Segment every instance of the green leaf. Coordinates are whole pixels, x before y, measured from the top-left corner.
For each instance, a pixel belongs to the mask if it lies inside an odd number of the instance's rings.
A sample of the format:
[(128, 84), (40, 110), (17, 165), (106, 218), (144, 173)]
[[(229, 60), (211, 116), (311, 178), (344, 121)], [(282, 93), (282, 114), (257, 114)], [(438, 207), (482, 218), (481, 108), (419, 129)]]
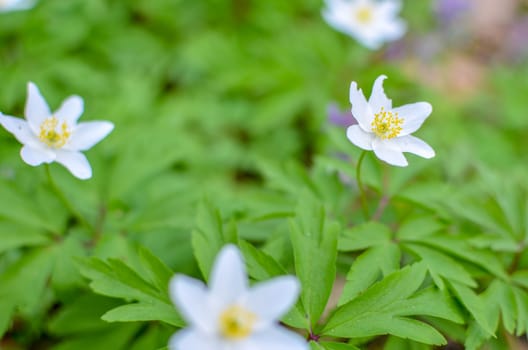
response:
[(213, 207), (211, 203), (207, 201), (203, 201), (199, 207), (196, 222), (196, 227), (192, 234), (192, 244), (195, 256), (202, 274), (207, 281), (210, 271), (218, 253), (226, 243), (237, 243), (237, 237), (236, 228), (232, 226), (228, 228), (224, 229), (223, 222), (219, 211)]
[(500, 318), (505, 328), (509, 333), (513, 334), (516, 328), (517, 312), (515, 298), (511, 288), (500, 280), (494, 280), (487, 289), (481, 296), (483, 299), (485, 305), (487, 305), (486, 310), (487, 317), (495, 329), (497, 329), (499, 320)]
[(14, 248), (44, 245), (52, 240), (46, 235), (46, 232), (40, 229), (36, 229), (33, 227), (22, 224), (6, 222), (0, 222), (0, 253)]
[(167, 290), (171, 278), (174, 274), (170, 268), (157, 257), (154, 255), (147, 249), (143, 247), (139, 247), (139, 256), (143, 265), (146, 266), (144, 270), (150, 282), (159, 290)]
[(452, 296), (448, 294), (447, 290), (442, 291), (432, 287), (429, 287), (418, 292), (410, 298), (393, 303), (392, 308), (401, 316), (424, 315), (440, 318), (459, 324), (465, 323), (459, 306), (455, 302)]
[[(10, 302), (3, 302), (5, 303), (0, 303), (0, 337), (2, 337), (8, 329), (10, 325), (11, 319), (12, 316), (15, 310), (15, 306), (13, 302), (9, 303)], [(6, 297), (2, 296), (0, 297), (4, 298)]]
[(440, 289), (444, 289), (444, 283), (442, 278), (452, 281), (455, 281), (466, 285), (470, 287), (476, 287), (477, 284), (470, 275), (457, 261), (446, 255), (422, 245), (414, 244), (405, 244), (404, 247), (418, 255), (426, 265), (435, 283)]
[(338, 248), (341, 251), (351, 251), (362, 250), (374, 246), (386, 244), (391, 238), (391, 232), (390, 228), (383, 224), (378, 222), (367, 222), (343, 231), (343, 235), (339, 237)]
[(495, 328), (493, 324), (493, 320), (486, 314), (486, 307), (484, 303), (481, 298), (477, 295), (468, 287), (464, 285), (457, 283), (451, 283), (450, 285), (461, 302), (471, 314), (478, 324), (483, 330), (491, 335), (493, 335), (495, 331)]
[(525, 291), (518, 288), (513, 288), (512, 291), (514, 296), (516, 309), (517, 320), (517, 324), (516, 335), (519, 336), (525, 333), (528, 333), (528, 293)]
[(60, 224), (63, 218), (63, 213), (56, 213), (52, 216), (47, 215), (46, 209), (50, 209), (54, 206), (49, 204), (49, 208), (42, 207), (36, 199), (41, 196), (40, 195), (32, 200), (28, 200), (29, 196), (25, 195), (19, 191), (17, 189), (13, 184), (5, 183), (0, 188), (0, 198), (3, 198), (0, 202), (0, 215), (9, 219), (38, 230), (45, 229), (52, 232), (58, 232), (60, 229)]
[(493, 336), (489, 333), (482, 329), (477, 322), (471, 322), (468, 328), (466, 338), (464, 344), (465, 349), (470, 350), (479, 350), (485, 342)]
[(331, 350), (359, 350), (359, 348), (349, 344), (333, 342), (326, 342), (324, 341), (320, 343), (324, 349)]
[(488, 251), (475, 249), (463, 240), (456, 237), (445, 235), (435, 235), (421, 238), (416, 241), (422, 243), (434, 248), (442, 250), (459, 259), (467, 261), (479, 266), (485, 270), (490, 272), (496, 276), (505, 279), (509, 279), (500, 261), (496, 255)]
[(104, 330), (109, 324), (101, 320), (101, 316), (109, 309), (118, 306), (120, 301), (91, 293), (77, 296), (74, 300), (60, 308), (58, 312), (54, 314), (51, 320), (48, 324), (48, 330), (52, 335), (59, 336), (63, 336), (81, 333), (87, 333), (96, 332), (100, 330)]
[(430, 350), (433, 348), (426, 344), (418, 343), (397, 337), (393, 336), (389, 336), (387, 340), (384, 345), (383, 350), (404, 350), (402, 349), (409, 350)]
[(339, 225), (326, 222), (324, 208), (311, 197), (305, 196), (301, 201), (297, 210), (296, 219), (291, 221), (290, 228), (292, 244), (294, 252), (295, 268), (302, 285), (301, 298), (305, 310), (312, 326), (317, 323), (325, 308), (332, 289), (336, 274), (337, 244), (337, 236), (339, 232)]
[(399, 268), (400, 264), (401, 253), (397, 245), (390, 243), (373, 247), (360, 255), (353, 263), (346, 277), (346, 283), (338, 304), (341, 305), (353, 299), (374, 283), (382, 276), (386, 276)]
[(76, 264), (76, 259), (85, 256), (85, 252), (82, 240), (77, 236), (73, 234), (70, 234), (57, 244), (57, 255), (52, 274), (52, 286), (58, 291), (68, 293), (77, 287), (86, 286)]
[(90, 349), (126, 349), (130, 341), (141, 328), (141, 324), (131, 323), (121, 324), (112, 325), (103, 330), (96, 333), (90, 333), (79, 336), (78, 337), (68, 338), (53, 348), (55, 350), (67, 350)]
[(161, 302), (154, 301), (152, 302), (141, 302), (119, 306), (105, 313), (101, 318), (108, 322), (127, 322), (150, 321), (161, 321), (177, 327), (183, 327), (185, 324), (177, 314), (173, 305)]
[[(22, 258), (11, 265), (0, 275), (0, 305), (10, 305), (14, 305), (18, 308), (28, 312), (33, 312), (37, 309), (44, 306), (41, 301), (56, 258), (56, 249), (52, 248), (38, 248), (27, 252)], [(9, 307), (3, 306), (4, 309)]]
[(419, 217), (413, 217), (403, 222), (399, 228), (396, 234), (396, 238), (402, 241), (411, 240), (415, 240), (426, 236), (430, 236), (436, 233), (442, 229), (443, 225), (439, 223), (437, 219), (427, 216), (421, 216)]
[[(426, 269), (423, 264), (414, 264), (390, 275), (381, 281), (375, 284), (358, 297), (336, 309), (321, 332), (326, 335), (351, 338), (374, 336), (384, 334), (390, 334), (430, 344), (440, 345), (445, 344), (445, 340), (441, 334), (429, 325), (406, 317), (413, 312), (408, 310), (411, 303), (404, 303), (420, 286), (424, 282)], [(429, 314), (427, 308), (418, 308), (416, 314), (424, 313)]]
[[(136, 302), (115, 308), (105, 314), (104, 319), (113, 322), (122, 322), (149, 321), (156, 320), (183, 327), (184, 323), (171, 304), (168, 295), (168, 284), (162, 283), (169, 280), (169, 271), (163, 263), (154, 257), (145, 249), (139, 249), (141, 264), (140, 269), (149, 272), (143, 273), (128, 266), (119, 260), (113, 259), (103, 260), (95, 258), (81, 262), (81, 273), (91, 280), (90, 286), (96, 293), (111, 297), (123, 299)], [(153, 282), (147, 281), (141, 274), (148, 276)]]
[[(272, 257), (248, 243), (244, 241), (240, 241), (239, 245), (244, 256), (249, 275), (259, 281), (263, 281), (278, 276), (283, 275), (287, 273)], [(293, 327), (309, 329), (309, 323), (305, 316), (305, 312), (300, 302), (283, 317), (282, 321), (288, 325)]]

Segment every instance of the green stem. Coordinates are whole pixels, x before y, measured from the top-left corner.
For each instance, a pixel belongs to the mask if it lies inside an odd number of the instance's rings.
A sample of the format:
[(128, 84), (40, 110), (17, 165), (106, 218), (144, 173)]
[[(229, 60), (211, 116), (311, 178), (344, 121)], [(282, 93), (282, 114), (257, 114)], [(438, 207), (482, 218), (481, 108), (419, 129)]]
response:
[(362, 182), (361, 177), (361, 167), (364, 159), (367, 153), (367, 151), (363, 151), (360, 156), (357, 163), (356, 168), (356, 179), (359, 190), (361, 203), (362, 208), (365, 219), (369, 218), (367, 201), (365, 189)]
[(69, 212), (82, 224), (91, 231), (92, 229), (91, 225), (85, 218), (71, 203), (59, 187), (52, 177), (50, 168), (49, 164), (45, 164), (46, 174), (50, 185), (57, 196)]

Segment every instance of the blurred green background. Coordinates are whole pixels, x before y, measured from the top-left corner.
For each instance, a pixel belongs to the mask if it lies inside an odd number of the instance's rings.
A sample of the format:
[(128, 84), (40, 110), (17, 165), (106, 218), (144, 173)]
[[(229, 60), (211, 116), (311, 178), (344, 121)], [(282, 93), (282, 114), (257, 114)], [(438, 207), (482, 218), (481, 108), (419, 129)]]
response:
[[(345, 154), (353, 160), (360, 152), (345, 139), (344, 129), (327, 123), (327, 105), (334, 103), (349, 110), (348, 89), (352, 79), (368, 94), (372, 83), (379, 74), (389, 75), (384, 88), (397, 106), (422, 100), (432, 102), (434, 111), (417, 135), (427, 141), (438, 153), (432, 161), (410, 156), (410, 168), (396, 171), (392, 195), (400, 191), (426, 204), (430, 198), (451, 194), (441, 184), (450, 183), (455, 189), (472, 191), (482, 169), (488, 169), (504, 181), (526, 178), (528, 116), (525, 107), (528, 86), (526, 1), (470, 1), (468, 9), (446, 14), (439, 10), (439, 1), (405, 1), (402, 15), (410, 28), (405, 38), (374, 53), (328, 26), (321, 17), (322, 0), (40, 0), (33, 10), (0, 14), (0, 110), (6, 114), (23, 117), (27, 81), (35, 82), (54, 110), (68, 95), (77, 94), (85, 98), (85, 112), (81, 120), (110, 120), (117, 126), (110, 136), (87, 153), (94, 170), (94, 178), (82, 183), (59, 166), (52, 166), (54, 176), (81, 212), (99, 227), (95, 238), (76, 226), (46, 186), (43, 168), (31, 168), (20, 160), (18, 143), (8, 132), (0, 132), (0, 238), (0, 282), (11, 287), (0, 287), (0, 295), (11, 296), (16, 288), (24, 306), (0, 344), (0, 349), (65, 349), (97, 347), (116, 350), (135, 343), (130, 349), (150, 349), (163, 345), (171, 330), (160, 325), (106, 324), (95, 317), (111, 307), (113, 302), (84, 292), (85, 283), (74, 265), (75, 257), (87, 255), (128, 259), (131, 242), (144, 244), (175, 270), (196, 274), (189, 242), (197, 202), (206, 196), (222, 207), (223, 215), (241, 220), (241, 235), (259, 242), (268, 238), (263, 229), (277, 230), (272, 220), (254, 221), (264, 216), (288, 213), (297, 197), (294, 190), (287, 196), (278, 193), (296, 187), (310, 173), (316, 178), (336, 173), (336, 155)], [(357, 214), (343, 211), (349, 196), (335, 175), (323, 194), (347, 223)], [(67, 315), (88, 308), (87, 324), (72, 324)], [(14, 305), (0, 302), (0, 325), (12, 316)], [(431, 191), (414, 194), (412, 184)], [(266, 243), (280, 250), (281, 240)], [(376, 178), (365, 180), (376, 187)]]

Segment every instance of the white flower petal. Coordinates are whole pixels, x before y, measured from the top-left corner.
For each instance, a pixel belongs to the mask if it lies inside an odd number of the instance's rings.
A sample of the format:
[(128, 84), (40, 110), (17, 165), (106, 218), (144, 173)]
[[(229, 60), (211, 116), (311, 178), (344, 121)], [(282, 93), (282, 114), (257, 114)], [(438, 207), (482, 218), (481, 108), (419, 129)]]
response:
[(391, 40), (391, 41), (399, 39), (405, 34), (407, 30), (407, 26), (405, 22), (396, 18), (395, 20), (387, 21), (382, 22), (380, 26), (380, 32), (383, 33), (384, 40)]
[(216, 341), (214, 337), (209, 336), (197, 330), (190, 328), (181, 330), (176, 333), (170, 338), (168, 346), (169, 350), (218, 350), (222, 349), (218, 346), (218, 341)]
[(24, 145), (20, 152), (21, 157), (24, 162), (32, 166), (37, 166), (43, 163), (50, 163), (54, 161), (56, 157), (55, 152), (41, 148), (34, 148), (28, 145)]
[(211, 296), (215, 298), (220, 303), (224, 305), (229, 305), (237, 301), (247, 290), (248, 281), (244, 263), (241, 253), (235, 245), (227, 245), (218, 253), (210, 276), (209, 283)]
[(432, 107), (430, 103), (426, 102), (419, 102), (417, 103), (409, 104), (399, 107), (393, 109), (393, 113), (397, 113), (399, 118), (402, 118), (403, 120), (402, 130), (399, 136), (403, 136), (408, 135), (418, 130), (425, 120), (432, 112)]
[(362, 128), (357, 125), (353, 125), (347, 128), (347, 138), (355, 145), (365, 150), (372, 150), (372, 142), (375, 137), (373, 133), (365, 132)]
[(435, 151), (427, 143), (420, 139), (410, 135), (406, 136), (400, 137), (390, 140), (403, 152), (407, 152), (412, 153), (427, 159), (431, 158), (435, 156)]
[(248, 341), (247, 348), (253, 350), (307, 350), (310, 348), (308, 342), (298, 334), (278, 326), (274, 326), (262, 331), (254, 333)]
[[(352, 1), (342, 0), (326, 0), (327, 7), (323, 11), (323, 18), (334, 28), (354, 38), (369, 49), (377, 49), (385, 42), (400, 38), (406, 31), (405, 23), (397, 17), (398, 13), (401, 8), (401, 2), (396, 0), (372, 1), (374, 0), (356, 0)], [(363, 17), (358, 11), (365, 11), (366, 8), (370, 11), (370, 18), (366, 20), (360, 18)]]
[(298, 297), (300, 289), (300, 285), (296, 277), (290, 276), (282, 276), (257, 284), (250, 289), (244, 301), (244, 306), (250, 310), (258, 316), (260, 327), (266, 326), (280, 319), (283, 315), (287, 313), (294, 304)]
[(29, 145), (35, 148), (40, 148), (40, 142), (31, 129), (26, 121), (20, 118), (13, 117), (0, 114), (0, 124), (8, 131), (13, 134), (20, 143)]
[(364, 131), (370, 131), (370, 125), (374, 118), (372, 111), (361, 89), (357, 89), (357, 83), (352, 81), (350, 88), (350, 101), (352, 105), (352, 113), (358, 122), (358, 123)]
[(377, 11), (379, 11), (379, 14), (385, 18), (389, 19), (397, 16), (399, 12), (401, 9), (402, 5), (401, 1), (397, 0), (385, 0), (380, 2), (377, 6)]
[(63, 102), (59, 108), (54, 114), (54, 115), (59, 121), (63, 121), (67, 123), (70, 127), (76, 125), (77, 121), (82, 114), (84, 110), (84, 103), (82, 98), (78, 96), (74, 95), (69, 97), (65, 100)]
[(114, 128), (114, 124), (110, 122), (106, 121), (94, 121), (90, 122), (79, 123), (72, 132), (71, 138), (68, 143), (64, 148), (70, 150), (81, 151), (88, 150), (107, 136)]
[(56, 161), (64, 166), (76, 177), (83, 180), (88, 179), (92, 176), (92, 170), (90, 165), (87, 159), (83, 154), (79, 152), (62, 150), (56, 150)]
[(215, 332), (217, 327), (215, 313), (210, 306), (208, 293), (205, 286), (201, 281), (182, 275), (177, 275), (171, 279), (169, 286), (169, 291), (171, 299), (178, 308), (185, 320), (204, 333), (211, 334)]
[(0, 12), (4, 12), (28, 9), (34, 7), (34, 6), (36, 2), (35, 0), (11, 0), (4, 4), (5, 5), (0, 5)]
[(47, 103), (41, 94), (37, 86), (33, 83), (29, 81), (27, 88), (28, 94), (25, 109), (25, 117), (28, 122), (30, 127), (36, 135), (39, 133), (41, 123), (47, 118), (51, 116), (51, 112)]
[(393, 144), (391, 144), (391, 140), (383, 140), (376, 138), (372, 144), (375, 155), (380, 159), (384, 161), (389, 164), (402, 167), (409, 165), (407, 161), (401, 150), (399, 150), (397, 146)]
[(383, 88), (383, 81), (387, 78), (385, 75), (381, 75), (375, 80), (372, 91), (371, 96), (368, 103), (374, 113), (378, 113), (383, 107), (386, 111), (390, 111), (392, 108), (392, 102), (386, 95)]

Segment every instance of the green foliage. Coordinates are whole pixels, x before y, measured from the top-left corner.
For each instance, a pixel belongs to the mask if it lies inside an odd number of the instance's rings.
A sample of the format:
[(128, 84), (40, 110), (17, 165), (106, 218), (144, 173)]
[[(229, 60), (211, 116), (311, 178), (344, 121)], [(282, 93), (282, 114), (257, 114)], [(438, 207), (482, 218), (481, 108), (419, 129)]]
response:
[[(425, 86), (419, 79), (434, 80), (435, 74), (421, 71), (420, 59), (433, 66), (437, 61), (418, 49), (421, 41), (444, 34), (432, 14), (433, 1), (404, 2), (403, 14), (409, 26), (402, 59), (393, 59), (394, 49), (371, 53), (346, 36), (331, 29), (321, 18), (322, 1), (182, 0), (40, 0), (34, 10), (0, 13), (1, 67), (0, 111), (8, 115), (23, 116), (26, 82), (37, 83), (55, 111), (64, 98), (75, 93), (84, 97), (86, 109), (80, 121), (107, 119), (117, 125), (111, 135), (86, 153), (95, 174), (89, 181), (79, 181), (57, 164), (51, 164), (51, 174), (75, 212), (70, 212), (47, 181), (43, 167), (30, 167), (19, 158), (19, 143), (6, 132), (0, 133), (0, 348), (8, 350), (29, 349), (91, 349), (142, 350), (165, 349), (170, 335), (187, 325), (168, 296), (168, 284), (173, 274), (186, 274), (207, 281), (217, 252), (227, 243), (237, 244), (243, 255), (252, 284), (285, 274), (296, 275), (302, 286), (299, 301), (280, 321), (308, 338), (312, 350), (434, 350), (451, 343), (472, 350), (509, 348), (528, 333), (528, 206), (525, 99), (528, 89), (525, 66), (493, 64), (486, 71), (486, 86), (478, 86), (469, 98)], [(435, 110), (419, 132), (435, 148), (437, 156), (430, 161), (409, 155), (409, 168), (389, 167), (368, 153), (361, 169), (369, 215), (363, 216), (355, 170), (361, 151), (347, 140), (345, 129), (326, 123), (326, 109), (332, 101), (348, 110), (348, 86), (353, 79), (368, 93), (371, 82), (381, 73), (389, 75), (386, 86), (396, 106), (422, 100), (431, 102)], [(485, 48), (463, 43), (475, 52)]]
[(301, 197), (300, 203), (296, 213), (296, 220), (292, 221), (290, 227), (291, 237), (294, 254), (296, 271), (303, 287), (301, 293), (301, 299), (312, 329), (314, 327), (322, 314), (329, 298), (335, 278), (336, 270), (337, 246), (337, 236), (339, 229), (338, 225), (326, 222), (324, 209), (311, 197)]

